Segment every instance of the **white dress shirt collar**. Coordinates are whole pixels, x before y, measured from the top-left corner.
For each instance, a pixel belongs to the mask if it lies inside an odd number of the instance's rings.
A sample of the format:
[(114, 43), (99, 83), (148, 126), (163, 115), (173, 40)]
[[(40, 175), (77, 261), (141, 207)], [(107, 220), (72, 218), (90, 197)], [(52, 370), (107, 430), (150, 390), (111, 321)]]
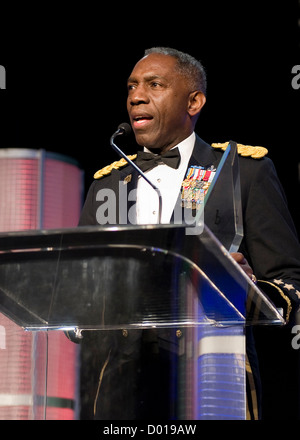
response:
[[(192, 134), (178, 144), (171, 149), (173, 149), (177, 147), (180, 153), (181, 161), (179, 166), (181, 167), (181, 166), (185, 165), (185, 168), (186, 167), (190, 159), (195, 143), (196, 137), (195, 132), (192, 132)], [(150, 152), (150, 150), (145, 147), (144, 146), (144, 151), (146, 152)]]
[[(174, 169), (164, 164), (160, 164), (154, 168), (145, 172), (149, 180), (160, 190), (162, 197), (162, 223), (169, 223), (173, 211), (181, 189), (182, 180), (184, 180), (189, 161), (193, 151), (196, 137), (194, 131), (190, 136), (177, 145), (181, 156), (181, 160), (178, 168)], [(137, 189), (137, 224), (152, 224), (158, 222), (158, 199), (157, 194), (151, 186), (143, 179), (139, 177)], [(144, 151), (150, 151), (145, 148)]]

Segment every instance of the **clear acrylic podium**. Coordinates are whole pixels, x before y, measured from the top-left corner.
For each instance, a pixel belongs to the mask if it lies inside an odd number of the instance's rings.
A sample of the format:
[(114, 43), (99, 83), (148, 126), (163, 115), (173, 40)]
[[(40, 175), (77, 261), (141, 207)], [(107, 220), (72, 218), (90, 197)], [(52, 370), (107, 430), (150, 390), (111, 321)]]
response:
[[(76, 412), (75, 418), (132, 419), (230, 419), (237, 420), (246, 418), (245, 329), (248, 325), (280, 325), (285, 323), (277, 309), (231, 258), (229, 252), (237, 248), (242, 236), (237, 179), (219, 172), (210, 190), (210, 208), (207, 202), (207, 219), (214, 217), (217, 205), (218, 217), (222, 216), (222, 201), (212, 197), (218, 183), (222, 185), (222, 174), (234, 184), (229, 190), (226, 207), (231, 206), (232, 219), (220, 230), (219, 223), (209, 228), (203, 218), (203, 212), (198, 212), (197, 225), (201, 228), (194, 234), (190, 226), (178, 225), (82, 227), (69, 229), (7, 233), (0, 236), (0, 311), (25, 332), (33, 334), (33, 349), (34, 365), (29, 373), (32, 379), (30, 394), (31, 417), (35, 419), (48, 419), (55, 397), (49, 394), (48, 380), (50, 368), (57, 368), (50, 358), (49, 336), (56, 333), (63, 333), (71, 338), (78, 351), (75, 363), (66, 367), (76, 375), (74, 397)], [(220, 165), (224, 172), (227, 163), (234, 171), (236, 151), (228, 151)], [(10, 338), (0, 324), (0, 348), (4, 337)]]

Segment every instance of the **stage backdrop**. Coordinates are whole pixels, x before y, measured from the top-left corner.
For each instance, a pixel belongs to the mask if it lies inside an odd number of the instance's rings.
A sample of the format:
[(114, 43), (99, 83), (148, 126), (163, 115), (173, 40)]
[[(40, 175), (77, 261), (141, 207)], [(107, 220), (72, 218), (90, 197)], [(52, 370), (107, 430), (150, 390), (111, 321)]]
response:
[[(77, 346), (68, 340), (62, 332), (26, 332), (2, 314), (0, 314), (0, 419), (5, 420), (12, 419), (16, 420), (41, 419), (75, 419), (77, 411), (77, 367), (78, 351)], [(77, 227), (82, 202), (83, 186), (83, 173), (76, 161), (69, 157), (40, 150), (8, 148), (10, 149), (0, 149), (0, 232), (69, 227)], [(46, 396), (47, 394), (47, 409), (45, 410)]]

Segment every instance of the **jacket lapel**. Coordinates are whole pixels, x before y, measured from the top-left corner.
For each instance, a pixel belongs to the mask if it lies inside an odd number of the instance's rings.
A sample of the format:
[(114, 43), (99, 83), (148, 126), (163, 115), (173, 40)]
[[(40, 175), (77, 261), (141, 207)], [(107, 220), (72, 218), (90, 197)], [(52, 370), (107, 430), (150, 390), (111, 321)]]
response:
[(136, 224), (136, 196), (138, 177), (139, 175), (135, 169), (130, 165), (120, 171), (119, 177), (118, 200), (117, 202), (119, 207), (118, 222), (120, 224)]
[[(186, 170), (185, 175), (186, 177), (187, 172), (190, 167), (197, 166), (201, 166), (207, 168), (212, 166), (217, 167), (219, 160), (217, 156), (211, 146), (205, 142), (196, 134), (196, 139), (194, 148)], [(192, 222), (197, 212), (194, 210), (182, 207), (181, 195), (181, 191), (180, 191), (170, 222), (172, 223), (177, 222), (181, 223), (184, 221)]]
[(219, 160), (212, 147), (201, 139), (197, 134), (194, 148), (188, 165), (188, 168), (193, 165), (206, 167), (207, 168), (213, 165), (213, 166), (217, 167)]

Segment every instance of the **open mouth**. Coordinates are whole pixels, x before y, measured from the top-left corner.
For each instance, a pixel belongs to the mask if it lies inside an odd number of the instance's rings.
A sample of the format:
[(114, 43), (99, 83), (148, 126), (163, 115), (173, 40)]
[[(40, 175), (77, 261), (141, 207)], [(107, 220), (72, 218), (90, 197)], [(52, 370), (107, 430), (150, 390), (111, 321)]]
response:
[(153, 118), (152, 116), (146, 115), (140, 115), (132, 118), (133, 124), (133, 125), (135, 128), (142, 127), (148, 125)]

